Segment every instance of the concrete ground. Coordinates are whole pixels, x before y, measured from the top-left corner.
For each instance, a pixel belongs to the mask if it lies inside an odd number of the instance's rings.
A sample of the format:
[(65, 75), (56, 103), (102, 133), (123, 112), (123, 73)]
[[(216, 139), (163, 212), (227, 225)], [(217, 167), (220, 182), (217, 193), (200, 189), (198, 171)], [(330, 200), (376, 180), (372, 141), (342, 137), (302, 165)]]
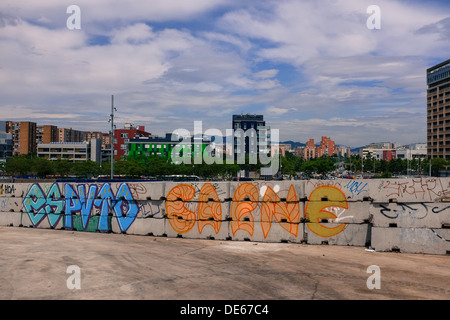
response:
[[(372, 252), (360, 247), (343, 247), (323, 245), (305, 245), (285, 243), (263, 243), (155, 237), (25, 228), (0, 227), (0, 299), (20, 300), (27, 299), (52, 299), (77, 300), (81, 299), (188, 300), (344, 300), (430, 299), (450, 300), (450, 256)], [(367, 272), (368, 266), (377, 265), (380, 271), (380, 289), (368, 289), (367, 280), (373, 274)], [(73, 279), (77, 273), (67, 273), (67, 268), (72, 265), (79, 266), (80, 289), (69, 289), (67, 283), (76, 284)]]

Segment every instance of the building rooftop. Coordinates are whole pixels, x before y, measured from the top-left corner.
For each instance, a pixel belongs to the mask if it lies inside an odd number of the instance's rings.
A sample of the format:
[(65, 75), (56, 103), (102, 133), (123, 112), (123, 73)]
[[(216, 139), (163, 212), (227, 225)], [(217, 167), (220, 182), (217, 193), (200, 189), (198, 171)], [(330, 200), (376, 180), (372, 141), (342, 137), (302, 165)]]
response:
[(256, 120), (263, 121), (264, 119), (263, 115), (249, 114), (242, 114), (240, 115), (233, 115), (233, 121), (248, 120)]
[(435, 66), (428, 69), (427, 70), (427, 83), (428, 85), (444, 79), (446, 78), (450, 78), (450, 59), (448, 60), (443, 62)]

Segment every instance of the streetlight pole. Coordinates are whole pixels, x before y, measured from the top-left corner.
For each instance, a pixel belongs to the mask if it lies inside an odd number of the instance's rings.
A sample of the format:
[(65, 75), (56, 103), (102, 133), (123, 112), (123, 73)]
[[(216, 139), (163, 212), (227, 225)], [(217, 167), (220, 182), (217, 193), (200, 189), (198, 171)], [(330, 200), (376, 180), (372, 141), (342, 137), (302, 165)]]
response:
[(432, 170), (431, 172), (432, 168), (431, 158), (430, 157), (429, 166), (429, 174), (430, 178), (431, 176)]
[(114, 179), (114, 126), (114, 111), (117, 110), (114, 106), (114, 95), (112, 95), (111, 98), (111, 111), (110, 118), (109, 122), (111, 122), (111, 149), (110, 147), (111, 153), (111, 179)]

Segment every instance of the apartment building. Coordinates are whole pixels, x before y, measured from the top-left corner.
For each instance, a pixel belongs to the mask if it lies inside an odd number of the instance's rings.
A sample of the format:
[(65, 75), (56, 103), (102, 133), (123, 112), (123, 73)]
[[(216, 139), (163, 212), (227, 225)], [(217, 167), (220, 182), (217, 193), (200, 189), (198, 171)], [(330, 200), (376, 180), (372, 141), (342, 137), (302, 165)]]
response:
[(428, 69), (427, 70), (427, 153), (430, 158), (442, 158), (450, 161), (450, 59)]
[(36, 134), (37, 126), (35, 122), (23, 121), (15, 122), (17, 121), (6, 121), (6, 133), (12, 134), (13, 144), (13, 155), (23, 155), (36, 153)]
[(317, 147), (313, 139), (311, 139), (306, 142), (306, 146), (302, 148), (299, 152), (304, 159), (308, 160), (325, 156), (333, 156), (336, 152), (335, 142), (328, 137), (322, 136), (320, 144)]
[(12, 157), (13, 153), (13, 139), (12, 134), (6, 132), (6, 121), (0, 121), (0, 161), (6, 161), (7, 158)]
[(58, 134), (59, 134), (57, 126), (51, 125), (39, 125), (37, 126), (36, 135), (36, 144), (45, 143), (58, 142)]
[(83, 131), (75, 130), (71, 128), (59, 128), (58, 131), (58, 142), (83, 142), (84, 140), (84, 133)]

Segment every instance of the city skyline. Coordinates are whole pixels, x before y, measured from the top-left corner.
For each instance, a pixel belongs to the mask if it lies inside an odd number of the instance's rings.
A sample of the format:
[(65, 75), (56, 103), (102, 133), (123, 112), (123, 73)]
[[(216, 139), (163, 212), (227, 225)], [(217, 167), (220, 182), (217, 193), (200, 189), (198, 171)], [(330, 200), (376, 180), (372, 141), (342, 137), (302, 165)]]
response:
[[(0, 5), (0, 120), (32, 121), (42, 125), (48, 124), (80, 130), (109, 132), (110, 95), (114, 95), (116, 107), (115, 122), (118, 128), (127, 123), (144, 126), (150, 133), (161, 136), (178, 128), (193, 130), (194, 121), (203, 121), (204, 129), (216, 128), (222, 131), (230, 127), (231, 114), (263, 114), (269, 126), (280, 129), (280, 142), (289, 140), (303, 142), (313, 137), (330, 136), (337, 144), (358, 147), (374, 142), (389, 141), (407, 144), (426, 141), (426, 69), (450, 58), (450, 4), (445, 1), (350, 1), (291, 1), (250, 1), (196, 0), (187, 2), (163, 1), (135, 1), (131, 4), (119, 1), (76, 1), (80, 9), (81, 29), (71, 30), (67, 25), (70, 15), (66, 11), (70, 4), (44, 0), (34, 4), (21, 0)], [(371, 15), (367, 10), (372, 3), (380, 7), (381, 29), (369, 29), (366, 22)]]

